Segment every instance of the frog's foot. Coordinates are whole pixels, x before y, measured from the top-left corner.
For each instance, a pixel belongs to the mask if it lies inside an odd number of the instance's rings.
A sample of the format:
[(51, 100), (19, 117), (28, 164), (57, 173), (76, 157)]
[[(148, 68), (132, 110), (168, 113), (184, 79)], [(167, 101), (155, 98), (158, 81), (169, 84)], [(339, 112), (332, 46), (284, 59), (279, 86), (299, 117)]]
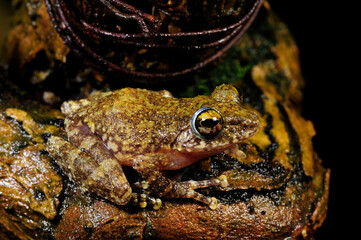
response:
[(151, 160), (153, 159), (143, 156), (143, 158), (133, 161), (133, 167), (142, 177), (145, 181), (142, 187), (143, 189), (148, 188), (155, 194), (168, 198), (190, 198), (202, 202), (206, 204), (212, 209), (217, 208), (218, 202), (215, 198), (211, 198), (204, 195), (200, 193), (195, 191), (195, 189), (217, 186), (222, 188), (227, 187), (228, 184), (226, 175), (220, 175), (217, 179), (213, 179), (198, 181), (190, 181), (180, 182), (174, 181), (164, 176), (163, 172), (159, 170), (159, 169)]
[(149, 183), (147, 181), (144, 181), (140, 182), (134, 182), (136, 183), (132, 184), (132, 188), (134, 188), (146, 190), (149, 188)]
[(162, 204), (162, 203), (161, 199), (157, 198), (153, 198), (144, 193), (138, 194), (140, 193), (132, 193), (132, 197), (131, 200), (133, 204), (137, 205), (142, 208), (146, 208), (148, 205), (152, 206), (154, 210), (159, 210)]
[(195, 189), (210, 187), (216, 186), (221, 187), (227, 187), (228, 183), (227, 181), (227, 177), (224, 175), (222, 175), (217, 178), (219, 179), (214, 179), (199, 181), (189, 180), (191, 181), (180, 182), (174, 183), (173, 189), (165, 195), (166, 197), (171, 198), (190, 198), (202, 202), (206, 204), (212, 209), (216, 209), (218, 205), (218, 201), (216, 198), (212, 197), (207, 197), (200, 193), (195, 191)]

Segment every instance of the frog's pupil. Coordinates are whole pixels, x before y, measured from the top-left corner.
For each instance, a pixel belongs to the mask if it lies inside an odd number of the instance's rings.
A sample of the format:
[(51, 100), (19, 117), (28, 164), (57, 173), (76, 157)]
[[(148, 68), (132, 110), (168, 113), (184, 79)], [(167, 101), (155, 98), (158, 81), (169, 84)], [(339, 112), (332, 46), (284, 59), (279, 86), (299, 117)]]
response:
[(210, 118), (208, 119), (202, 119), (201, 124), (204, 127), (209, 128), (213, 128), (219, 124), (219, 120), (215, 118), (210, 119)]

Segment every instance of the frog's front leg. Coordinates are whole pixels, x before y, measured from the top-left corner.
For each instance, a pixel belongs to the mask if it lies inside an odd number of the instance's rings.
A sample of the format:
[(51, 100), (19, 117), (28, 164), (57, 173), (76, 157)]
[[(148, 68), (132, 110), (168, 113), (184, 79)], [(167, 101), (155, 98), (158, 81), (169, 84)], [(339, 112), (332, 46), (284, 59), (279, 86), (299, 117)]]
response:
[(132, 190), (123, 172), (121, 165), (106, 151), (103, 152), (101, 144), (93, 140), (91, 146), (93, 149), (93, 153), (102, 151), (101, 157), (92, 155), (93, 156), (88, 155), (86, 146), (81, 146), (79, 148), (59, 137), (51, 136), (47, 142), (47, 150), (70, 179), (80, 186), (84, 190), (106, 199), (120, 205), (128, 203), (131, 197)]
[(199, 181), (193, 181), (177, 182), (173, 181), (165, 176), (162, 171), (158, 168), (156, 163), (158, 159), (158, 161), (162, 161), (162, 154), (154, 153), (155, 154), (150, 154), (138, 156), (138, 158), (133, 161), (133, 167), (147, 182), (152, 191), (157, 194), (164, 197), (169, 198), (190, 198), (202, 202), (206, 204), (212, 209), (217, 208), (218, 202), (216, 198), (212, 197), (207, 197), (200, 193), (195, 191), (195, 189), (203, 188), (215, 186), (227, 187), (227, 180), (225, 176), (220, 176), (219, 179), (214, 179)]

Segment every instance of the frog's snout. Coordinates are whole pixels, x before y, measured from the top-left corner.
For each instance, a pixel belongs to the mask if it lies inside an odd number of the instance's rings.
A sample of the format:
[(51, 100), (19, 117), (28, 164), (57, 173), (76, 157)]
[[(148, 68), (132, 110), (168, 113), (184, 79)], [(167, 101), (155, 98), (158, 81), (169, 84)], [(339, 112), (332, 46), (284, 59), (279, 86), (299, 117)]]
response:
[(78, 111), (79, 109), (86, 106), (90, 104), (90, 103), (91, 102), (86, 99), (82, 99), (78, 101), (68, 101), (64, 102), (61, 106), (61, 110), (64, 115), (69, 116), (73, 113), (79, 112)]

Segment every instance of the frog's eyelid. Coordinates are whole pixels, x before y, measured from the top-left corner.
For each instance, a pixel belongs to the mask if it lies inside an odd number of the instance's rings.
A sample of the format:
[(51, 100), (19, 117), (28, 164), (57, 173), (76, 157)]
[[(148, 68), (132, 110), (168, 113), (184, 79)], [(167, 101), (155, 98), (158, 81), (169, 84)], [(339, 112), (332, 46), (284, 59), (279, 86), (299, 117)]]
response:
[(224, 102), (223, 101), (227, 102), (230, 101), (234, 101), (238, 102), (242, 104), (243, 102), (243, 92), (238, 86), (231, 84), (222, 84), (215, 89), (211, 95), (212, 97), (218, 101)]
[[(195, 113), (198, 113), (196, 112), (200, 113), (200, 112), (208, 110), (213, 109), (211, 106), (211, 103), (209, 102), (204, 103), (202, 104), (200, 109), (198, 109)], [(200, 111), (202, 110), (201, 109), (206, 109), (204, 110)]]
[(238, 99), (241, 104), (243, 104), (243, 101), (244, 91), (237, 86), (233, 85), (232, 86), (237, 90), (238, 94)]

